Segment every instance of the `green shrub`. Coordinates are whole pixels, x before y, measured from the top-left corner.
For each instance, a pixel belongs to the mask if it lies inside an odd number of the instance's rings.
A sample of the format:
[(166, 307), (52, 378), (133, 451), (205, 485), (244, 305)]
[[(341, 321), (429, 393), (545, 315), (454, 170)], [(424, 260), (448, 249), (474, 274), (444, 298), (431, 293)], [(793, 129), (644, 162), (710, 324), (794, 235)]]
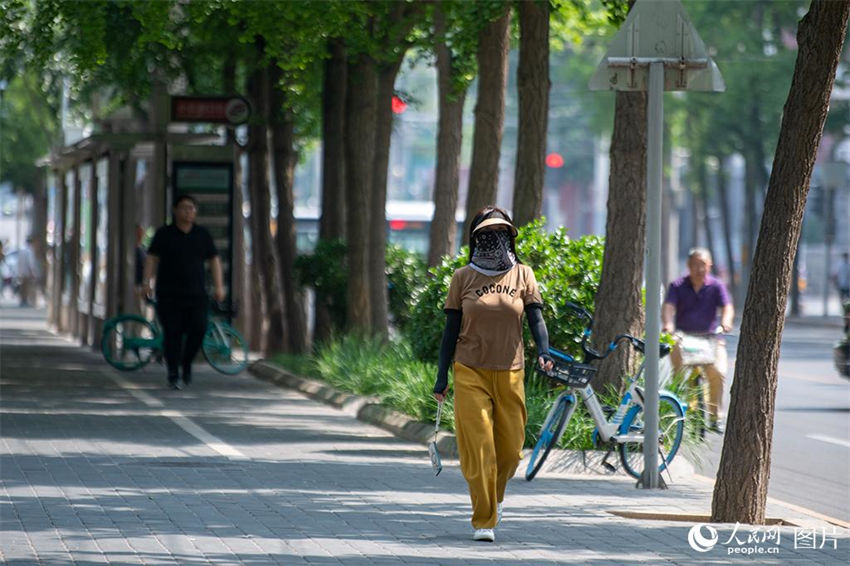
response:
[(270, 361), (285, 368), (295, 375), (320, 379), (323, 378), (317, 367), (313, 358), (308, 356), (296, 354), (279, 353), (273, 356)]
[(404, 333), (410, 320), (411, 305), (415, 303), (427, 277), (426, 264), (421, 254), (407, 250), (397, 245), (391, 244), (387, 247), (386, 256), (386, 271), (388, 282), (388, 295), (389, 309), (394, 325)]
[(412, 305), (409, 321), (405, 333), (408, 342), (412, 345), (414, 353), (419, 360), (436, 361), (439, 354), (439, 346), (445, 324), (445, 315), (443, 311), (449, 284), (455, 270), (467, 263), (464, 256), (467, 252), (465, 246), (461, 251), (459, 256), (453, 257), (445, 256), (441, 264), (428, 270), (429, 276), (422, 283), (422, 287), (418, 295), (418, 300)]
[[(518, 258), (534, 270), (545, 305), (544, 316), (552, 345), (579, 356), (582, 321), (570, 314), (566, 301), (577, 303), (592, 312), (594, 298), (599, 282), (603, 252), (603, 240), (595, 236), (587, 236), (574, 240), (569, 238), (563, 228), (551, 233), (546, 233), (542, 219), (520, 228), (517, 240)], [(431, 277), (427, 278), (410, 313), (410, 323), (405, 334), (419, 360), (437, 360), (445, 318), (443, 307), (453, 272), (467, 263), (468, 248), (463, 247), (457, 256), (444, 258), (442, 263), (429, 271)], [(535, 346), (525, 326), (525, 339), (527, 359), (531, 362), (535, 359)]]
[[(361, 337), (354, 335), (346, 335), (327, 344), (315, 356), (315, 365), (323, 380), (341, 390), (380, 398), (382, 403), (422, 421), (433, 420), (436, 409), (436, 402), (431, 395), (436, 374), (436, 366), (416, 360), (408, 344), (404, 342), (385, 342), (378, 338)], [(446, 406), (442, 420), (447, 427), (453, 427), (452, 411)]]

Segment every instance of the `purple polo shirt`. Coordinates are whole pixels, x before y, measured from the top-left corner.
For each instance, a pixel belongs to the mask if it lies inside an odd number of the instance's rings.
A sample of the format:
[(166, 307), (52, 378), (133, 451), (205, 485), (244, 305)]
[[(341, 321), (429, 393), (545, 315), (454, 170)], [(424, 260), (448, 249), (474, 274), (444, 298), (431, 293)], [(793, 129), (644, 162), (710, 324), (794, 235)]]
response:
[(704, 284), (699, 291), (695, 291), (688, 274), (671, 282), (664, 302), (673, 305), (675, 309), (675, 325), (678, 330), (691, 333), (710, 333), (718, 326), (717, 317), (717, 309), (729, 304), (730, 300), (727, 290), (723, 282), (707, 274)]

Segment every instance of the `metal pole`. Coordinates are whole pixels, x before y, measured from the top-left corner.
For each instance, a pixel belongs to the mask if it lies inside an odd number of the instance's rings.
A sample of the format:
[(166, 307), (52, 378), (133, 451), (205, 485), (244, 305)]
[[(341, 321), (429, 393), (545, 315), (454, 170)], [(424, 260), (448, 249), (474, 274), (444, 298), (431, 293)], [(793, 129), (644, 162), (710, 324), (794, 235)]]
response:
[(644, 416), (644, 471), (638, 486), (647, 489), (662, 487), (659, 483), (658, 462), (658, 392), (660, 315), (661, 219), (664, 73), (664, 62), (657, 61), (650, 63), (649, 72), (647, 132), (647, 226), (646, 297), (646, 350)]

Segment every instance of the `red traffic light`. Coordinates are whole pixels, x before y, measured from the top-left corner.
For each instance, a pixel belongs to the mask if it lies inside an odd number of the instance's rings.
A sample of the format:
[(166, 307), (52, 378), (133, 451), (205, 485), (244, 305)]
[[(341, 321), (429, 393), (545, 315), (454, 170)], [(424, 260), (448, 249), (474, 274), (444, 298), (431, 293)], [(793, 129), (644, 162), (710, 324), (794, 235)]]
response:
[(394, 95), (391, 102), (392, 112), (396, 114), (402, 114), (406, 109), (407, 103), (397, 96)]
[(546, 165), (551, 168), (561, 168), (564, 164), (564, 158), (558, 153), (554, 152), (547, 155), (545, 159)]

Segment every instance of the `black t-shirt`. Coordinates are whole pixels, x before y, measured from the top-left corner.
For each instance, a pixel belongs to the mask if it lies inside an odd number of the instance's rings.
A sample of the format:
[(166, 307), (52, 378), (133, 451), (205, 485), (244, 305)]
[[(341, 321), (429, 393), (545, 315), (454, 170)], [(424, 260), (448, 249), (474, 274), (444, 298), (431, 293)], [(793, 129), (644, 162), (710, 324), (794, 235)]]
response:
[(135, 254), (136, 254), (135, 275), (135, 285), (142, 285), (144, 277), (144, 266), (146, 258), (146, 252), (143, 246), (141, 245), (136, 247)]
[(167, 299), (206, 299), (207, 295), (206, 291), (204, 262), (219, 254), (209, 232), (204, 228), (194, 224), (188, 233), (184, 233), (173, 223), (157, 229), (147, 253), (159, 258), (156, 282), (156, 295), (158, 300)]

